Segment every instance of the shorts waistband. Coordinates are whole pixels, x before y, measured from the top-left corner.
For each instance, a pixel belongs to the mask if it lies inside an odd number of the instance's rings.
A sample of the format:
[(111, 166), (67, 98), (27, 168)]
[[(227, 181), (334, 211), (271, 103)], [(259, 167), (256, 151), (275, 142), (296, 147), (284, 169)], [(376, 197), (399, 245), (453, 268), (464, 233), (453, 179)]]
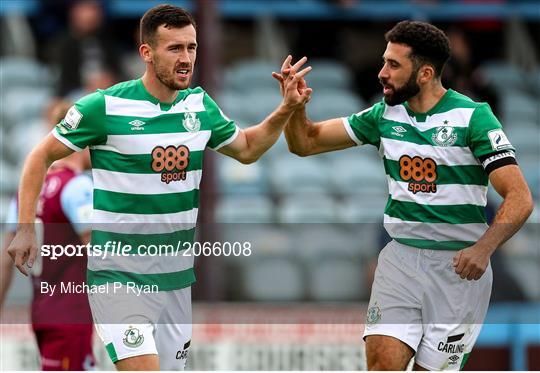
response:
[(431, 249), (419, 248), (403, 244), (394, 240), (390, 242), (396, 250), (402, 250), (413, 255), (418, 255), (424, 257), (442, 259), (452, 258), (457, 254), (458, 250), (449, 250)]

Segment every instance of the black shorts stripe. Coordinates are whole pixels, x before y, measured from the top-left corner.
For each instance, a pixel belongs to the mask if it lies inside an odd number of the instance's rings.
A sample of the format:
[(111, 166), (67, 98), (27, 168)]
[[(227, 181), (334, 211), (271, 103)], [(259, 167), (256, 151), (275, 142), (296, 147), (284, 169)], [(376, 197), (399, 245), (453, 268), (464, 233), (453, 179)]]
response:
[(460, 340), (464, 337), (464, 333), (461, 334), (452, 336), (448, 336), (446, 344), (447, 343), (452, 343), (456, 342)]

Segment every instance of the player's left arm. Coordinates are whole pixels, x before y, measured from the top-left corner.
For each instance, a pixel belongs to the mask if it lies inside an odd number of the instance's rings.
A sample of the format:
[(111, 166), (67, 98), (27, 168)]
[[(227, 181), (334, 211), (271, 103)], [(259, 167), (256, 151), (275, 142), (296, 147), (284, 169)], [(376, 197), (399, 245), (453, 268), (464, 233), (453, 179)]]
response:
[(484, 103), (476, 107), (470, 119), (468, 135), (468, 143), (472, 152), (482, 165), (496, 191), (505, 199), (498, 209), (495, 218), (491, 225), (475, 244), (458, 252), (454, 259), (455, 272), (463, 279), (472, 280), (478, 280), (486, 270), (493, 252), (516, 233), (532, 212), (533, 204), (531, 193), (518, 165), (515, 154), (515, 150), (502, 128), (501, 124), (495, 116), (488, 104)]
[(461, 278), (469, 280), (478, 280), (485, 273), (490, 258), (494, 251), (516, 233), (526, 221), (533, 209), (533, 202), (530, 190), (516, 161), (513, 152), (503, 151), (484, 158), (483, 164), (489, 163), (485, 170), (489, 173), (489, 180), (499, 195), (504, 199), (499, 207), (492, 224), (474, 245), (460, 251), (454, 258), (454, 265), (456, 272)]
[(299, 71), (297, 70), (308, 60), (305, 58), (295, 65), (284, 84), (284, 96), (282, 101), (278, 107), (259, 124), (246, 129), (240, 129), (237, 137), (229, 144), (220, 148), (218, 151), (233, 158), (245, 164), (253, 163), (262, 156), (278, 139), (282, 132), (284, 127), (294, 111), (306, 104), (309, 100), (311, 95), (311, 89), (300, 90), (298, 85), (303, 83), (303, 78), (311, 69), (311, 67), (307, 67)]
[(494, 188), (504, 199), (498, 210), (491, 226), (475, 244), (459, 252), (454, 259), (455, 272), (462, 278), (469, 280), (478, 280), (484, 273), (488, 265), (490, 257), (497, 248), (513, 236), (525, 222), (533, 210), (533, 200), (528, 186), (518, 165), (510, 164), (492, 171), (488, 177)]

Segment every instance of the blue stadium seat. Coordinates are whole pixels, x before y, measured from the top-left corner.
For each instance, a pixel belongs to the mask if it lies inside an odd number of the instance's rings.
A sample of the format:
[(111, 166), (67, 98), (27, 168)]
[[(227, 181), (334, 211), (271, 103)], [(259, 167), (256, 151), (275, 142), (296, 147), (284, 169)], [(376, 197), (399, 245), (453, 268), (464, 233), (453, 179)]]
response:
[(240, 285), (243, 289), (245, 299), (255, 301), (297, 301), (302, 300), (305, 296), (305, 289), (303, 275), (301, 266), (291, 258), (285, 257), (261, 257), (250, 260), (245, 260), (240, 268), (241, 278)]
[(354, 92), (343, 90), (332, 90), (326, 89), (324, 90), (314, 91), (311, 101), (307, 104), (307, 110), (309, 118), (314, 121), (321, 121), (334, 118), (347, 117), (366, 108), (367, 106)]
[(500, 93), (511, 90), (515, 91), (518, 90), (523, 90), (526, 86), (526, 77), (523, 72), (519, 68), (504, 61), (492, 61), (482, 65), (480, 68), (483, 75), (489, 83), (493, 85)]
[(519, 122), (516, 126), (505, 128), (505, 132), (512, 144), (516, 149), (518, 158), (519, 157), (531, 155), (536, 155), (537, 159), (540, 154), (540, 125), (536, 126), (532, 126), (526, 122), (522, 122), (520, 126)]
[(527, 156), (520, 156), (518, 152), (518, 162), (530, 189), (533, 196), (537, 201), (540, 200), (540, 168), (538, 162), (540, 154), (538, 147), (536, 153), (531, 153)]
[(274, 222), (274, 210), (272, 200), (266, 195), (236, 195), (230, 196), (226, 195), (222, 195), (217, 205), (215, 214), (216, 222), (221, 223), (270, 223)]
[(359, 257), (360, 257), (365, 261), (376, 258), (386, 242), (381, 239), (385, 237), (383, 223), (383, 216), (381, 211), (378, 222), (374, 217), (368, 222), (341, 224), (349, 229), (351, 235), (356, 245), (354, 249)]
[(49, 102), (52, 96), (52, 92), (49, 88), (37, 87), (16, 87), (6, 90), (0, 98), (2, 100), (3, 108), (6, 118), (6, 123), (8, 126), (20, 122), (42, 117), (45, 109)]
[(350, 157), (334, 158), (332, 168), (338, 177), (334, 178), (334, 182), (338, 191), (344, 194), (358, 193), (371, 195), (376, 194), (387, 195), (387, 180), (385, 174), (384, 167), (381, 159), (377, 157), (354, 156)]
[(254, 123), (250, 123), (251, 119), (249, 110), (246, 110), (245, 106), (246, 95), (242, 94), (232, 91), (223, 91), (216, 97), (216, 101), (225, 115), (236, 122), (240, 127), (244, 128), (253, 124)]
[(331, 302), (348, 301), (358, 301), (367, 297), (367, 288), (365, 278), (366, 274), (362, 262), (359, 258), (347, 257), (342, 257), (334, 255), (321, 256), (307, 265), (307, 280), (308, 292), (311, 299), (315, 301)]
[(34, 88), (39, 87), (50, 87), (54, 80), (50, 71), (44, 66), (39, 64), (35, 60), (21, 57), (8, 57), (0, 59), (0, 80), (2, 83), (2, 89), (6, 91), (14, 87), (30, 87)]
[[(3, 224), (6, 222), (7, 213), (13, 197), (13, 194), (8, 192), (4, 192), (2, 189), (2, 194), (0, 194), (0, 223)], [(2, 230), (4, 231), (4, 232), (0, 233), (0, 235), (4, 233), (5, 233), (5, 225)], [(1, 163), (0, 166), (1, 168)]]
[(540, 111), (538, 102), (538, 98), (532, 95), (516, 92), (506, 92), (501, 95), (501, 110), (503, 114), (504, 123), (512, 123), (511, 126), (518, 127), (523, 122), (527, 122), (540, 123)]
[(315, 193), (324, 193), (331, 190), (331, 185), (334, 174), (328, 163), (324, 158), (316, 157), (301, 158), (288, 153), (274, 157), (270, 159), (269, 178), (276, 193), (285, 195), (294, 193), (297, 194), (308, 192)]
[(280, 68), (280, 64), (278, 64), (263, 60), (245, 60), (240, 62), (239, 62), (225, 71), (224, 78), (224, 87), (228, 90), (233, 90), (239, 92), (247, 92), (258, 89), (269, 89), (278, 90), (278, 85), (274, 78), (270, 75), (274, 71), (278, 72)]
[(15, 193), (17, 189), (20, 175), (20, 170), (19, 170), (11, 164), (7, 162), (3, 159), (0, 159), (0, 172), (2, 176), (0, 179), (0, 190), (2, 193), (6, 193), (10, 195)]
[(230, 119), (244, 123), (248, 126), (251, 126), (259, 123), (269, 115), (278, 106), (282, 99), (277, 86), (272, 89), (254, 89), (250, 91), (235, 92), (225, 91), (218, 96), (218, 104), (221, 105), (223, 111)]
[[(539, 301), (540, 299), (540, 255), (532, 256), (517, 256), (513, 254), (511, 255), (507, 255), (505, 259), (509, 269), (520, 285), (529, 299)], [(538, 243), (537, 239), (533, 244)]]
[(236, 194), (265, 194), (269, 192), (268, 173), (266, 169), (267, 168), (263, 160), (247, 165), (242, 164), (234, 159), (227, 157), (219, 157), (216, 161), (219, 180), (219, 189), (221, 193), (229, 195)]
[(347, 229), (339, 224), (317, 223), (312, 224), (300, 223), (298, 224), (287, 224), (287, 230), (291, 243), (291, 249), (294, 255), (304, 259), (304, 260), (318, 258), (322, 255), (328, 254), (329, 255), (348, 256), (355, 257), (358, 253), (358, 242), (353, 234)]
[[(274, 224), (260, 223), (251, 223), (219, 224), (220, 236), (223, 242), (231, 242), (250, 243), (253, 250), (251, 257), (268, 256), (279, 256), (288, 255), (291, 251), (292, 244), (291, 239), (286, 230), (281, 227)], [(244, 256), (237, 258), (241, 261), (244, 260)], [(230, 259), (236, 259), (231, 257)]]
[(321, 59), (311, 59), (306, 65), (312, 66), (313, 68), (306, 77), (309, 86), (313, 87), (314, 90), (323, 89), (321, 90), (333, 89), (348, 90), (352, 88), (353, 76), (350, 70), (344, 65), (337, 60)]
[(26, 157), (36, 144), (37, 145), (47, 135), (48, 131), (42, 118), (34, 118), (27, 121), (19, 122), (12, 126), (6, 134), (5, 145), (6, 154), (17, 164), (21, 166)]
[(351, 195), (345, 199), (338, 209), (340, 222), (349, 223), (358, 223), (379, 224), (383, 217), (385, 206), (388, 198), (388, 194), (374, 193), (376, 194), (360, 193), (361, 194)]
[(336, 204), (332, 198), (328, 195), (315, 193), (315, 194), (304, 193), (290, 196), (283, 198), (278, 208), (278, 220), (282, 223), (333, 223), (338, 221), (337, 218)]

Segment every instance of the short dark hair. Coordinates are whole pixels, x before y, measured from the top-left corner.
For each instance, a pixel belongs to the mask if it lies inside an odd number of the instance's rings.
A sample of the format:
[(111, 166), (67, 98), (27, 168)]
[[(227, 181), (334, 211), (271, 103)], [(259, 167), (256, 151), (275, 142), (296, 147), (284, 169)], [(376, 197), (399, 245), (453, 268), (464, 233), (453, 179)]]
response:
[(151, 45), (155, 44), (155, 37), (158, 27), (164, 24), (166, 27), (181, 28), (190, 25), (197, 26), (193, 17), (186, 9), (166, 4), (161, 4), (150, 9), (142, 16), (140, 23), (140, 39), (141, 43), (147, 43)]
[(402, 44), (411, 47), (412, 51), (410, 56), (416, 69), (424, 64), (429, 64), (434, 67), (436, 78), (440, 76), (444, 67), (450, 56), (451, 51), (449, 39), (442, 30), (426, 22), (414, 21), (405, 20), (400, 22), (384, 35), (387, 42)]

